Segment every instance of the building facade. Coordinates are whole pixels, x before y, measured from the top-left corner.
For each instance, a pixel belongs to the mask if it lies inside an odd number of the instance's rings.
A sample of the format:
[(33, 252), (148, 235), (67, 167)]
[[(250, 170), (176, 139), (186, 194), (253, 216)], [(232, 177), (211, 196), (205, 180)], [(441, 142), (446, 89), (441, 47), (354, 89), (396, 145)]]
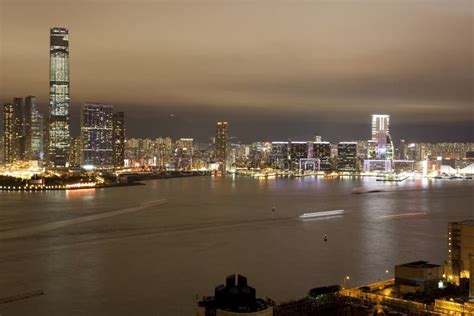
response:
[(332, 169), (331, 160), (331, 144), (328, 142), (314, 142), (313, 145), (313, 158), (319, 159), (320, 163), (320, 170), (325, 171), (329, 171)]
[(3, 139), (4, 155), (4, 163), (10, 164), (15, 161), (22, 160), (23, 156), (22, 147), (23, 132), (22, 115), (22, 109), (20, 104), (16, 103), (8, 103), (4, 105), (4, 121), (3, 119), (4, 127)]
[(116, 167), (123, 167), (125, 158), (125, 125), (124, 112), (117, 112), (113, 114), (113, 165)]
[(228, 122), (221, 121), (217, 123), (216, 129), (215, 144), (215, 157), (216, 161), (221, 165), (221, 171), (225, 173), (226, 167), (227, 144), (229, 138), (228, 131)]
[(70, 167), (77, 168), (81, 166), (82, 154), (82, 145), (81, 137), (71, 137), (69, 155), (69, 159), (68, 159)]
[(113, 105), (87, 103), (82, 107), (81, 122), (82, 159), (81, 165), (86, 166), (91, 166), (101, 168), (113, 167)]
[(470, 258), (471, 254), (474, 254), (474, 220), (467, 220), (465, 221), (448, 223), (448, 256), (446, 270), (448, 279), (459, 284), (461, 278), (470, 278)]
[(49, 143), (48, 147), (49, 151), (48, 157), (51, 166), (56, 167), (66, 167), (70, 142), (70, 119), (69, 115), (70, 99), (69, 66), (69, 34), (67, 29), (55, 27), (50, 30), (50, 92), (49, 115), (48, 124), (49, 122)]
[(42, 160), (43, 158), (44, 145), (43, 130), (44, 132), (43, 115), (38, 111), (37, 106), (36, 97), (32, 96), (25, 97), (24, 116), (24, 139), (25, 143), (24, 148), (24, 158), (28, 160)]
[(389, 132), (389, 122), (390, 118), (389, 115), (381, 114), (372, 114), (372, 125), (371, 132), (372, 140), (377, 140), (377, 134), (381, 133), (388, 134)]
[(443, 278), (443, 268), (441, 265), (431, 264), (425, 261), (415, 261), (417, 262), (412, 262), (395, 266), (395, 285), (400, 293), (409, 293), (424, 292), (438, 288), (440, 282)]
[(355, 172), (357, 169), (357, 142), (339, 142), (337, 149), (337, 167), (338, 171), (345, 172)]

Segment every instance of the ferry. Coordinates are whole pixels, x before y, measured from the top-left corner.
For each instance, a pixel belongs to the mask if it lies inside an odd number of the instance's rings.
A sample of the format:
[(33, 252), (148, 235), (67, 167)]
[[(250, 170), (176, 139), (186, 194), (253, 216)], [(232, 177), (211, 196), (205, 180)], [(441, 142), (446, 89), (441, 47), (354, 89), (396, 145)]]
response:
[(383, 173), (385, 174), (381, 174), (377, 175), (376, 180), (377, 181), (400, 182), (406, 180), (408, 177), (409, 176), (404, 173), (397, 174), (389, 173)]
[(344, 212), (344, 210), (334, 210), (330, 211), (314, 212), (309, 213), (305, 213), (299, 216), (300, 219), (305, 219), (316, 218), (325, 217), (342, 215)]

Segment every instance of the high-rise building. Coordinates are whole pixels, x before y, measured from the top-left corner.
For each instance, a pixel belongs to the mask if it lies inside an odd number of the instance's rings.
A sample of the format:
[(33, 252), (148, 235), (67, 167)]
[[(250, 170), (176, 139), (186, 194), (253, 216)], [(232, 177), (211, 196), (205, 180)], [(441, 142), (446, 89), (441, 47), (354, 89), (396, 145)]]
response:
[(372, 130), (371, 134), (372, 136), (372, 140), (377, 140), (377, 134), (381, 132), (388, 134), (389, 132), (389, 120), (390, 116), (388, 115), (376, 114), (372, 114)]
[(193, 138), (181, 138), (176, 141), (175, 156), (176, 157), (177, 169), (185, 170), (191, 170), (192, 166), (193, 150)]
[(308, 142), (304, 141), (291, 141), (290, 144), (290, 151), (289, 155), (291, 160), (299, 161), (299, 159), (307, 159), (308, 157)]
[(54, 167), (66, 167), (70, 142), (69, 116), (70, 98), (69, 67), (69, 38), (68, 29), (56, 27), (50, 29), (50, 93), (49, 116), (48, 122), (49, 128), (49, 142), (48, 146), (49, 152), (48, 156), (50, 164)]
[(4, 140), (4, 163), (12, 163), (19, 160), (23, 159), (22, 144), (22, 137), (23, 133), (22, 128), (22, 110), (21, 105), (17, 103), (8, 103), (4, 105), (4, 132), (3, 136)]
[(467, 220), (465, 221), (448, 223), (448, 247), (447, 274), (449, 280), (459, 283), (460, 278), (470, 278), (470, 255), (474, 253), (474, 220)]
[(81, 166), (82, 152), (82, 148), (81, 137), (70, 137), (71, 141), (68, 160), (70, 167), (74, 167), (77, 168)]
[(4, 163), (4, 137), (0, 137), (0, 165)]
[(394, 156), (394, 149), (392, 139), (389, 132), (389, 124), (390, 116), (383, 114), (373, 114), (372, 119), (371, 140), (377, 144), (375, 155), (375, 157), (371, 157), (371, 154), (368, 155), (369, 159), (373, 159), (374, 158), (384, 160), (393, 160)]
[(109, 167), (113, 166), (113, 105), (85, 103), (82, 109), (81, 120), (82, 162), (82, 165), (97, 167)]
[(125, 131), (124, 112), (117, 112), (113, 114), (113, 165), (116, 167), (123, 167), (125, 158)]
[(357, 167), (357, 142), (339, 142), (337, 150), (338, 155), (337, 166), (339, 171), (346, 172), (352, 172), (356, 171)]
[(24, 159), (29, 160), (43, 160), (43, 115), (38, 111), (36, 103), (36, 98), (33, 96), (29, 96), (25, 98), (24, 115), (23, 119), (24, 123)]
[(26, 115), (25, 110), (25, 100), (21, 97), (15, 97), (14, 99), (13, 97), (13, 102), (19, 110), (20, 119), (19, 128), (20, 132), (19, 137), (19, 155), (17, 159), (22, 160), (26, 159), (25, 150), (25, 133), (26, 135), (25, 128)]
[(400, 160), (406, 160), (407, 158), (407, 146), (405, 142), (406, 141), (402, 139), (399, 144), (398, 151), (398, 155)]
[(313, 145), (313, 158), (316, 158), (320, 160), (320, 170), (324, 171), (328, 171), (331, 170), (331, 144), (328, 142), (314, 142)]
[(216, 162), (220, 163), (221, 165), (221, 171), (225, 173), (226, 167), (226, 156), (228, 137), (229, 139), (228, 130), (228, 122), (222, 121), (218, 122), (217, 123), (216, 129), (215, 144), (215, 154)]
[(299, 169), (301, 160), (299, 159), (308, 159), (309, 157), (309, 146), (308, 142), (304, 141), (290, 141), (289, 145), (289, 149), (290, 165), (291, 170)]
[(289, 142), (287, 141), (275, 141), (271, 143), (271, 152), (270, 156), (271, 162), (270, 160), (271, 165), (273, 168), (284, 169), (289, 169), (289, 157), (290, 149)]

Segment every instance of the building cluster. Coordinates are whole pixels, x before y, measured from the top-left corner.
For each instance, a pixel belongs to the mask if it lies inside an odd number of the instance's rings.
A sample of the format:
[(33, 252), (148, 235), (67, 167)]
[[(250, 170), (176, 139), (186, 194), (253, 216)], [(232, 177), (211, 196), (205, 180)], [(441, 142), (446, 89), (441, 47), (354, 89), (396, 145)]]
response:
[(55, 27), (50, 30), (50, 68), (49, 77), (50, 87), (49, 112), (46, 118), (38, 111), (37, 100), (33, 95), (25, 98), (14, 98), (13, 102), (4, 104), (3, 109), (3, 119), (4, 131), (0, 147), (2, 154), (0, 161), (11, 169), (20, 168), (42, 167), (61, 168), (86, 166), (111, 167), (121, 167), (124, 163), (125, 135), (124, 112), (113, 113), (113, 105), (87, 103), (83, 105), (81, 115), (81, 135), (73, 137), (70, 132), (70, 89), (69, 66), (69, 34), (67, 29)]
[(126, 139), (124, 112), (114, 112), (113, 106), (108, 104), (86, 103), (82, 105), (80, 135), (72, 136), (70, 130), (70, 83), (69, 60), (69, 33), (67, 29), (55, 27), (50, 30), (50, 70), (49, 74), (50, 92), (48, 116), (43, 116), (38, 110), (36, 97), (17, 98), (3, 106), (4, 133), (0, 141), (0, 162), (9, 168), (42, 167), (61, 169), (66, 168), (94, 168), (149, 167), (161, 169), (188, 170), (216, 170), (223, 173), (243, 169), (270, 169), (297, 172), (336, 172), (344, 173), (416, 171), (426, 173), (434, 171), (451, 173), (469, 166), (474, 158), (474, 144), (448, 143), (435, 144), (417, 143), (406, 144), (403, 139), (398, 146), (394, 146), (390, 132), (390, 116), (385, 114), (372, 114), (370, 139), (332, 143), (323, 140), (321, 136), (314, 136), (314, 139), (301, 141), (289, 140), (243, 144), (230, 141), (228, 121), (217, 122), (215, 135), (211, 143), (195, 143), (193, 138), (182, 138), (173, 140), (169, 138), (143, 139), (134, 138)]
[(158, 167), (163, 169), (186, 168), (198, 169), (219, 167), (224, 171), (228, 170), (269, 169), (284, 171), (309, 172), (335, 172), (351, 174), (359, 173), (416, 171), (425, 174), (444, 171), (449, 166), (451, 172), (465, 168), (474, 162), (474, 143), (408, 144), (401, 140), (399, 146), (394, 146), (389, 130), (389, 115), (372, 115), (371, 140), (333, 142), (323, 141), (322, 136), (314, 136), (313, 140), (297, 141), (292, 140), (265, 142), (257, 142), (246, 144), (231, 142), (227, 122), (217, 122), (216, 133), (212, 143), (194, 143), (191, 138), (173, 140), (169, 138), (145, 139), (129, 139), (126, 143), (125, 158), (126, 166)]

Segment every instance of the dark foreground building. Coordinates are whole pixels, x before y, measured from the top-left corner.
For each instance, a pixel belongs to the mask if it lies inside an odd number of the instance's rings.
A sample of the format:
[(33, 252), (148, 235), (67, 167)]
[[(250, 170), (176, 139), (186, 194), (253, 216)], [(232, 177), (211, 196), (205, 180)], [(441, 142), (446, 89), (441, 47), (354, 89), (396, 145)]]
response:
[(237, 284), (235, 275), (231, 275), (226, 278), (226, 285), (223, 284), (216, 287), (214, 296), (208, 297), (204, 297), (203, 300), (198, 302), (197, 316), (219, 316), (242, 315), (265, 316), (273, 316), (273, 303), (269, 300), (257, 299), (255, 288), (248, 286), (246, 277), (239, 275), (237, 277)]

